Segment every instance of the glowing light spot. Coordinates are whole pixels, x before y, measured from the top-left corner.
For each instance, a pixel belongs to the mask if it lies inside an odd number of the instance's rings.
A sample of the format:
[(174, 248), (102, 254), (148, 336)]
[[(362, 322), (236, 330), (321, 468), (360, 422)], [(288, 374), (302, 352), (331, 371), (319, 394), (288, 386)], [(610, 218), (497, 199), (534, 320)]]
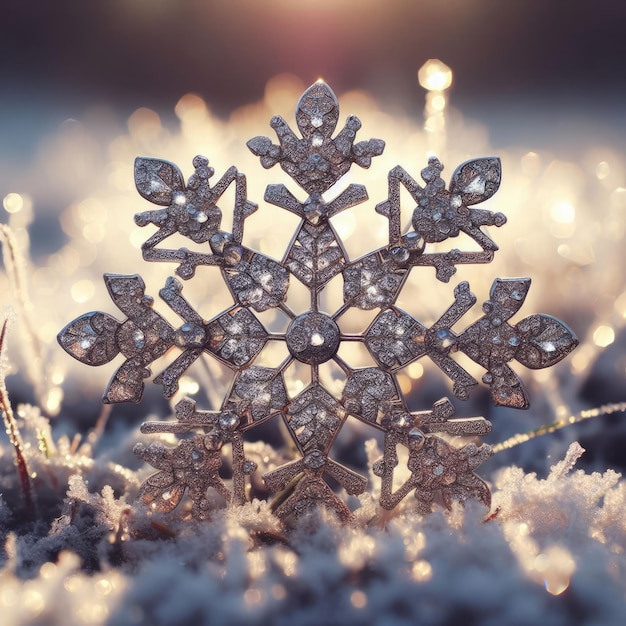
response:
[(255, 605), (260, 603), (263, 597), (261, 591), (257, 589), (251, 588), (244, 593), (244, 599), (247, 604), (251, 605)]
[(595, 171), (596, 176), (599, 180), (603, 180), (607, 178), (610, 174), (610, 165), (606, 161), (602, 161), (597, 164)]
[(424, 129), (428, 132), (434, 133), (443, 131), (445, 128), (445, 120), (443, 116), (431, 115), (426, 119)]
[(290, 390), (292, 394), (297, 394), (299, 393), (304, 389), (305, 385), (303, 381), (299, 379), (294, 379), (296, 380), (290, 380), (288, 384)]
[(58, 385), (62, 384), (64, 382), (65, 378), (65, 372), (62, 370), (58, 369), (53, 371), (50, 375), (50, 379), (53, 384)]
[(83, 228), (82, 233), (83, 237), (92, 243), (99, 243), (104, 238), (105, 234), (105, 229), (103, 223), (94, 222), (88, 224)]
[(87, 198), (76, 205), (73, 209), (73, 213), (82, 221), (87, 223), (99, 220), (108, 213), (108, 210), (104, 203), (97, 199), (93, 198)]
[(104, 578), (99, 580), (95, 583), (95, 590), (96, 594), (100, 597), (104, 597), (110, 594), (113, 588), (111, 583), (108, 579)]
[(202, 120), (207, 115), (208, 111), (207, 107), (203, 99), (199, 96), (195, 94), (185, 94), (178, 102), (175, 107), (175, 112), (181, 121), (190, 122)]
[(576, 214), (575, 209), (572, 204), (566, 201), (555, 204), (550, 210), (551, 217), (556, 223), (567, 224), (572, 222), (575, 220)]
[(272, 586), (271, 591), (272, 597), (273, 597), (277, 600), (281, 600), (285, 598), (287, 594), (284, 586), (280, 584), (276, 584)]
[(574, 354), (571, 361), (571, 366), (573, 374), (579, 374), (585, 371), (589, 365), (590, 362), (593, 355), (593, 351), (591, 345), (581, 345)]
[(48, 562), (43, 564), (40, 568), (39, 572), (41, 577), (45, 579), (49, 579), (53, 577), (56, 573), (57, 567), (54, 563)]
[(287, 552), (283, 554), (282, 563), (284, 574), (288, 577), (292, 576), (296, 574), (297, 560), (297, 555), (292, 552)]
[(411, 572), (412, 576), (416, 581), (421, 582), (428, 582), (432, 577), (432, 565), (427, 561), (422, 559), (415, 562), (412, 567)]
[(362, 591), (358, 590), (352, 593), (350, 599), (351, 604), (356, 608), (360, 609), (364, 608), (367, 604), (367, 596)]
[(17, 602), (18, 598), (18, 594), (16, 589), (11, 588), (7, 586), (0, 591), (0, 604), (6, 607), (14, 606)]
[(95, 292), (95, 288), (91, 280), (86, 279), (82, 279), (73, 284), (70, 291), (72, 299), (78, 303), (84, 303), (90, 300), (93, 296)]
[(83, 581), (79, 575), (71, 575), (66, 578), (63, 584), (65, 590), (70, 593), (74, 593), (81, 589), (83, 585)]
[(55, 415), (59, 413), (64, 396), (62, 388), (58, 387), (54, 387), (50, 389), (44, 402), (47, 410), (50, 414)]
[(311, 335), (310, 342), (311, 346), (320, 346), (324, 344), (324, 339), (323, 335), (320, 334), (316, 332)]
[(523, 173), (528, 176), (536, 176), (539, 174), (541, 167), (541, 160), (540, 156), (536, 153), (531, 151), (524, 155), (521, 159), (521, 165)]
[(33, 589), (29, 589), (22, 595), (22, 606), (27, 609), (31, 616), (35, 616), (42, 612), (45, 606), (44, 598), (41, 593)]
[(128, 127), (131, 135), (141, 141), (148, 141), (155, 138), (161, 132), (161, 121), (159, 115), (150, 109), (142, 107), (133, 112), (128, 121)]
[(99, 602), (89, 602), (91, 603), (82, 605), (77, 611), (77, 615), (81, 621), (86, 624), (90, 624), (101, 623), (108, 617), (109, 611), (108, 607), (104, 604)]
[(179, 388), (180, 392), (184, 395), (194, 395), (198, 393), (200, 389), (199, 383), (194, 379), (189, 376), (182, 376), (179, 381)]
[(24, 200), (22, 196), (17, 193), (11, 192), (4, 197), (3, 201), (3, 205), (5, 209), (8, 213), (17, 213), (23, 208), (24, 204)]
[(418, 70), (418, 79), (421, 86), (428, 91), (443, 91), (451, 86), (453, 77), (451, 68), (441, 61), (437, 59), (430, 59)]
[[(265, 87), (264, 100), (268, 110), (280, 112), (288, 112), (294, 100), (297, 99), (305, 87), (299, 78), (290, 74), (279, 74), (270, 78)], [(317, 82), (324, 82), (320, 77)]]
[(414, 380), (421, 378), (423, 376), (424, 370), (423, 366), (419, 363), (415, 362), (408, 366), (407, 373), (410, 378)]
[(615, 301), (614, 305), (616, 310), (624, 317), (626, 317), (626, 291), (621, 294), (618, 297)]
[(599, 325), (593, 333), (593, 341), (597, 346), (602, 347), (606, 347), (614, 342), (615, 338), (615, 333), (613, 329), (609, 326), (603, 325)]
[(443, 111), (446, 106), (446, 99), (444, 95), (438, 94), (431, 99), (430, 103), (432, 107), (435, 111)]
[(402, 374), (397, 375), (397, 379), (403, 394), (407, 394), (411, 391), (412, 385), (412, 381), (409, 376)]
[(534, 568), (541, 578), (543, 578), (543, 583), (547, 591), (553, 595), (560, 595), (568, 588), (571, 576), (576, 568), (575, 562), (568, 550), (559, 546), (551, 546), (537, 556), (534, 561)]

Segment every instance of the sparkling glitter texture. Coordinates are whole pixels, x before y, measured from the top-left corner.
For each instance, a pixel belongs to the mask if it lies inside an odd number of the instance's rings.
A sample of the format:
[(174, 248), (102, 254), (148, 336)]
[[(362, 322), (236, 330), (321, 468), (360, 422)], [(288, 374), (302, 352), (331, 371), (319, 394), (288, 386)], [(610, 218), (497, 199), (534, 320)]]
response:
[[(489, 507), (490, 491), (474, 470), (493, 454), (489, 446), (470, 443), (459, 448), (434, 433), (480, 436), (489, 432), (491, 424), (483, 418), (453, 419), (454, 407), (444, 398), (427, 411), (409, 412), (397, 378), (397, 371), (427, 356), (452, 380), (454, 396), (465, 400), (477, 382), (452, 356), (460, 351), (487, 371), (481, 379), (489, 388), (493, 404), (525, 409), (529, 401), (520, 379), (508, 365), (513, 359), (532, 369), (549, 367), (562, 359), (579, 343), (572, 331), (558, 319), (538, 313), (513, 324), (508, 322), (522, 306), (530, 286), (529, 278), (496, 279), (483, 309), (484, 315), (461, 332), (452, 329), (477, 301), (466, 281), (455, 286), (453, 303), (430, 328), (394, 305), (410, 272), (414, 267), (433, 266), (438, 280), (448, 282), (460, 263), (489, 263), (498, 247), (481, 227), (504, 225), (505, 215), (473, 207), (497, 193), (501, 177), (500, 159), (492, 157), (472, 160), (456, 168), (446, 189), (439, 160), (432, 157), (420, 174), (421, 184), (399, 165), (389, 172), (388, 197), (374, 208), (390, 222), (388, 244), (351, 261), (330, 218), (369, 199), (364, 185), (350, 184), (331, 200), (322, 196), (355, 164), (366, 169), (385, 147), (380, 139), (354, 142), (362, 123), (352, 115), (334, 137), (339, 118), (339, 104), (330, 87), (319, 81), (303, 93), (295, 111), (300, 138), (279, 115), (270, 120), (279, 144), (266, 137), (254, 137), (247, 144), (266, 170), (277, 164), (309, 195), (302, 203), (282, 184), (268, 185), (263, 200), (297, 215), (301, 220), (280, 262), (243, 245), (244, 222), (259, 206), (247, 199), (246, 177), (233, 166), (212, 185), (213, 169), (202, 155), (193, 160), (195, 171), (186, 183), (176, 165), (156, 159), (138, 158), (135, 163), (135, 186), (144, 199), (161, 207), (135, 215), (137, 225), (158, 227), (142, 246), (144, 260), (175, 263), (177, 276), (187, 281), (200, 265), (218, 267), (235, 303), (212, 320), (204, 321), (182, 294), (182, 282), (171, 276), (158, 295), (184, 321), (178, 329), (156, 312), (139, 275), (104, 275), (107, 290), (126, 318), (122, 322), (100, 311), (78, 317), (61, 331), (58, 341), (69, 354), (87, 365), (104, 365), (121, 354), (124, 358), (103, 395), (106, 403), (139, 402), (151, 363), (172, 349), (180, 353), (154, 380), (167, 398), (175, 395), (184, 372), (206, 352), (233, 371), (233, 381), (219, 411), (201, 411), (187, 398), (175, 405), (176, 422), (144, 423), (144, 433), (166, 432), (184, 435), (177, 447), (137, 444), (135, 454), (159, 470), (144, 482), (138, 499), (156, 511), (171, 512), (188, 492), (196, 519), (208, 518), (212, 504), (207, 494), (210, 487), (232, 505), (246, 501), (246, 477), (258, 469), (245, 455), (244, 433), (276, 415), (283, 420), (298, 452), (297, 457), (262, 476), (268, 489), (276, 495), (274, 511), (282, 520), (297, 517), (321, 503), (346, 523), (353, 519), (350, 509), (325, 481), (329, 476), (353, 496), (364, 492), (368, 480), (330, 458), (330, 448), (349, 415), (384, 433), (384, 456), (372, 464), (373, 473), (381, 478), (380, 506), (389, 510), (413, 492), (418, 513), (427, 514), (437, 496), (448, 506), (474, 498)], [(377, 366), (354, 369), (337, 353), (344, 341), (361, 341)], [(358, 335), (341, 332), (341, 317), (350, 309), (379, 310), (370, 326)], [(343, 281), (343, 305), (335, 312), (320, 311), (320, 295), (328, 283), (340, 274)], [(254, 361), (269, 340), (285, 342), (288, 357), (277, 367), (257, 366)], [(310, 309), (297, 315), (287, 303), (290, 280), (302, 283), (310, 293)], [(286, 374), (293, 363), (310, 368), (310, 384), (292, 396), (287, 392)], [(277, 308), (291, 320), (283, 333), (269, 333), (256, 314)], [(320, 366), (332, 361), (345, 376), (339, 394), (320, 379)], [(222, 230), (222, 212), (218, 205), (230, 186), (235, 187), (232, 232)], [(481, 249), (440, 251), (437, 245), (463, 233)], [(394, 471), (399, 462), (398, 446), (406, 447), (409, 479), (394, 490)], [(206, 252), (160, 246), (172, 234), (206, 246)], [(403, 186), (414, 202), (409, 232), (401, 227), (401, 190)], [(232, 488), (220, 475), (224, 445), (231, 446)]]

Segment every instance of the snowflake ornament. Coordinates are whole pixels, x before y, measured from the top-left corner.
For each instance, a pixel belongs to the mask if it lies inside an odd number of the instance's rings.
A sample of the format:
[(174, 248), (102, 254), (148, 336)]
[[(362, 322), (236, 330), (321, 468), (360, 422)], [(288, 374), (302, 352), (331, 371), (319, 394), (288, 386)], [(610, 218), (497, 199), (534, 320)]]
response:
[[(354, 496), (366, 490), (368, 480), (329, 457), (331, 447), (349, 415), (384, 433), (384, 455), (371, 469), (381, 480), (380, 506), (390, 510), (413, 491), (418, 513), (427, 514), (438, 496), (449, 509), (453, 501), (475, 499), (490, 506), (489, 488), (473, 471), (492, 454), (489, 446), (472, 443), (457, 448), (439, 434), (477, 437), (490, 432), (491, 424), (483, 418), (453, 419), (454, 408), (447, 398), (436, 403), (430, 411), (410, 412), (396, 378), (397, 371), (426, 356), (452, 380), (454, 396), (465, 400), (477, 382), (452, 356), (460, 351), (486, 370), (481, 382), (488, 384), (493, 404), (526, 409), (529, 401), (520, 379), (508, 365), (513, 359), (532, 369), (548, 367), (563, 359), (579, 343), (570, 329), (558, 319), (535, 313), (513, 325), (509, 321), (522, 307), (531, 279), (496, 279), (483, 309), (484, 316), (459, 333), (451, 329), (477, 302), (466, 281), (455, 286), (453, 303), (430, 328), (394, 305), (412, 268), (432, 265), (439, 280), (447, 283), (461, 263), (489, 263), (498, 247), (481, 227), (504, 225), (505, 215), (473, 207), (496, 194), (502, 176), (499, 158), (472, 159), (455, 170), (446, 189), (439, 160), (432, 157), (420, 174), (423, 185), (399, 166), (389, 171), (389, 196), (374, 208), (390, 222), (388, 244), (352, 261), (331, 222), (333, 216), (368, 199), (364, 185), (350, 184), (332, 200), (322, 196), (355, 164), (365, 168), (384, 150), (383, 140), (354, 141), (362, 123), (352, 115), (334, 137), (339, 118), (338, 100), (326, 84), (318, 81), (303, 94), (295, 111), (299, 137), (279, 115), (270, 120), (279, 142), (258, 136), (247, 143), (266, 169), (278, 164), (309, 196), (301, 203), (284, 184), (268, 185), (263, 200), (297, 215), (301, 220), (280, 262), (243, 245), (244, 221), (259, 207), (247, 199), (245, 176), (232, 167), (212, 186), (214, 171), (204, 156), (193, 159), (195, 171), (186, 184), (177, 166), (157, 159), (137, 158), (134, 181), (141, 196), (160, 207), (135, 215), (137, 225), (158, 227), (142, 246), (144, 260), (175, 263), (178, 277), (189, 280), (198, 266), (218, 266), (235, 303), (212, 320), (204, 321), (182, 294), (182, 282), (170, 276), (158, 295), (183, 321), (178, 329), (156, 312), (139, 275), (104, 275), (111, 298), (126, 318), (122, 322), (101, 311), (79, 316), (59, 333), (59, 343), (70, 355), (89, 365), (104, 365), (121, 354), (124, 358), (105, 391), (104, 403), (139, 402), (151, 363), (172, 349), (179, 354), (154, 380), (169, 398), (176, 393), (181, 375), (205, 353), (234, 371), (232, 384), (218, 411), (202, 411), (186, 398), (175, 406), (176, 421), (143, 424), (144, 433), (166, 432), (184, 435), (177, 447), (137, 444), (135, 454), (159, 470), (144, 482), (138, 498), (153, 509), (167, 513), (178, 505), (187, 491), (196, 519), (210, 516), (209, 487), (235, 506), (246, 501), (246, 479), (257, 467), (245, 457), (244, 434), (278, 414), (285, 423), (298, 452), (296, 458), (262, 476), (268, 489), (275, 494), (275, 513), (282, 519), (297, 517), (321, 503), (346, 523), (354, 519), (350, 509), (325, 481), (328, 476)], [(377, 366), (354, 369), (337, 354), (342, 341), (361, 341)], [(342, 332), (341, 317), (350, 309), (380, 310), (369, 327), (357, 336)], [(320, 293), (340, 273), (343, 280), (343, 304), (334, 314), (319, 309)], [(294, 361), (310, 367), (310, 385), (292, 397), (288, 394), (284, 376)], [(269, 340), (284, 342), (289, 355), (278, 367), (255, 366), (255, 359)], [(320, 365), (333, 361), (346, 376), (341, 394), (333, 394), (319, 378)], [(295, 315), (288, 304), (288, 288), (295, 279), (310, 291), (310, 310)], [(278, 308), (291, 319), (285, 333), (269, 333), (255, 314)], [(462, 231), (477, 243), (481, 251), (432, 251), (433, 245), (458, 236)], [(232, 232), (222, 231), (220, 203), (225, 191), (235, 184)], [(165, 248), (161, 244), (174, 233), (208, 246), (206, 252)], [(393, 492), (398, 445), (408, 448), (408, 480)], [(415, 202), (409, 232), (402, 233), (400, 189), (404, 187)], [(232, 488), (220, 476), (225, 446), (231, 447)]]

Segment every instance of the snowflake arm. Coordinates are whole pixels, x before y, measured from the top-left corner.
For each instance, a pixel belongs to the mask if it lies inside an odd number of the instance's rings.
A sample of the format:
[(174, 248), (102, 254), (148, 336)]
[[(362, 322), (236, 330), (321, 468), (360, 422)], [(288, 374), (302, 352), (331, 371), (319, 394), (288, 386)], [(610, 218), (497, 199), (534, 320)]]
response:
[[(445, 190), (445, 184), (440, 175), (443, 167), (437, 158), (430, 158), (428, 166), (421, 171), (422, 179), (427, 183), (423, 188), (400, 165), (390, 171), (388, 181), (388, 199), (376, 206), (376, 211), (389, 219), (389, 248), (404, 248), (408, 264), (417, 266), (430, 265), (435, 266), (437, 279), (447, 282), (456, 270), (455, 265), (465, 263), (487, 263), (492, 260), (494, 251), (498, 249), (495, 243), (481, 230), (481, 226), (490, 225), (502, 226), (506, 221), (504, 214), (468, 208), (489, 198), (498, 190), (501, 177), (500, 159), (492, 157), (470, 161), (458, 167), (452, 177), (449, 190)], [(425, 246), (458, 236), (463, 231), (480, 245), (482, 252), (462, 252), (456, 248), (444, 253), (429, 253)], [(405, 187), (417, 204), (412, 215), (413, 231), (410, 238), (401, 235), (400, 186)]]
[(219, 247), (219, 243), (225, 234), (220, 231), (222, 213), (216, 204), (231, 183), (235, 181), (235, 204), (232, 240), (240, 245), (243, 235), (243, 221), (259, 207), (246, 199), (246, 177), (237, 171), (235, 167), (230, 167), (215, 185), (211, 186), (209, 180), (214, 175), (214, 169), (208, 165), (209, 160), (202, 156), (196, 156), (193, 161), (195, 170), (185, 187), (182, 174), (174, 164), (165, 161), (140, 157), (135, 160), (135, 180), (137, 189), (144, 198), (156, 204), (167, 205), (166, 209), (147, 211), (135, 215), (135, 222), (141, 227), (154, 223), (159, 229), (141, 245), (143, 256), (146, 261), (178, 262), (177, 274), (185, 279), (193, 277), (197, 265), (223, 265), (223, 258), (213, 250), (213, 254), (192, 252), (184, 248), (176, 249), (160, 249), (155, 247), (174, 233), (179, 233), (196, 243), (212, 243), (212, 248)]
[(303, 137), (299, 139), (281, 116), (273, 117), (270, 124), (276, 132), (280, 145), (274, 145), (268, 137), (255, 137), (246, 144), (255, 155), (260, 157), (262, 166), (269, 169), (279, 162), (282, 169), (310, 194), (322, 194), (327, 190), (356, 163), (362, 167), (369, 167), (372, 157), (380, 155), (384, 148), (384, 141), (373, 139), (353, 145), (354, 137), (361, 124), (355, 116), (349, 117), (343, 130), (333, 139), (332, 134), (336, 128), (339, 116), (339, 108), (337, 98), (330, 88), (324, 82), (318, 82), (305, 91), (297, 105), (296, 114), (297, 125)]
[[(477, 446), (473, 442), (457, 449), (441, 438), (427, 433), (431, 431), (452, 431), (458, 434), (481, 433), (490, 432), (490, 423), (480, 417), (467, 420), (449, 420), (455, 410), (446, 398), (433, 405), (433, 411), (411, 414), (399, 411), (389, 418), (385, 437), (384, 458), (374, 463), (374, 474), (381, 476), (381, 506), (386, 509), (393, 509), (412, 491), (414, 491), (417, 512), (424, 515), (429, 513), (437, 493), (440, 493), (445, 506), (450, 510), (453, 500), (464, 502), (469, 499), (476, 499), (489, 508), (490, 496), (488, 486), (472, 471), (492, 456), (492, 449), (486, 445)], [(411, 475), (397, 490), (393, 492), (393, 473), (398, 464), (396, 448), (401, 443), (409, 451), (408, 466)]]
[(532, 369), (549, 367), (560, 361), (578, 345), (578, 339), (566, 325), (553, 317), (541, 314), (533, 315), (512, 326), (507, 322), (522, 306), (531, 283), (529, 278), (513, 279), (496, 279), (492, 286), (489, 300), (483, 304), (484, 316), (464, 331), (458, 338), (458, 349), (487, 370), (482, 381), (490, 386), (491, 396), (493, 404), (525, 409), (530, 405), (520, 377), (506, 364), (514, 359)]

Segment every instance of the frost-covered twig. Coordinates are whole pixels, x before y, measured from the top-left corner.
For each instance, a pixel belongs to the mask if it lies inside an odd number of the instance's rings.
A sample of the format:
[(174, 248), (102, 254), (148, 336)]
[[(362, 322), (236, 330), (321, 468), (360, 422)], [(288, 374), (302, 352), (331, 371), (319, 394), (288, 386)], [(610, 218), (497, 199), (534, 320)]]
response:
[(626, 412), (626, 402), (620, 403), (612, 403), (581, 411), (575, 415), (570, 415), (568, 418), (551, 423), (525, 433), (519, 433), (514, 435), (506, 440), (492, 446), (492, 452), (498, 453), (516, 446), (529, 440), (537, 437), (552, 433), (568, 426), (581, 422), (585, 420), (618, 412)]
[(33, 519), (35, 515), (35, 509), (29, 474), (27, 465), (23, 450), (21, 438), (17, 424), (10, 403), (5, 380), (5, 368), (2, 361), (4, 342), (8, 325), (8, 319), (5, 319), (0, 332), (0, 409), (3, 414), (6, 431), (9, 437), (10, 442), (14, 448), (16, 455), (16, 462), (24, 499), (25, 511), (28, 519)]
[(45, 383), (46, 378), (44, 370), (44, 351), (30, 314), (33, 307), (25, 284), (24, 273), (25, 260), (19, 248), (14, 232), (8, 225), (0, 224), (0, 243), (2, 247), (2, 256), (11, 293), (18, 309), (20, 319), (24, 326), (26, 338), (25, 345), (27, 351), (26, 367), (29, 377), (41, 405), (46, 405), (43, 401), (46, 394)]

